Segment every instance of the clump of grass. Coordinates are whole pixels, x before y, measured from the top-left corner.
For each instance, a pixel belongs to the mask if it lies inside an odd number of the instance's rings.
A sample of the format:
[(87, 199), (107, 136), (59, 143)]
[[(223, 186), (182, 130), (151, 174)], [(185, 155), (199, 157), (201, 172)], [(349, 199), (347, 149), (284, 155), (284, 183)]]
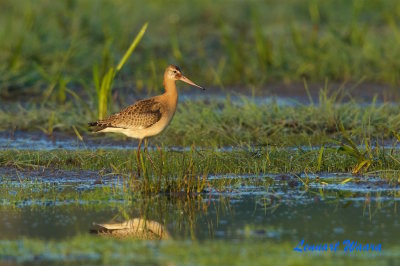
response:
[[(162, 149), (162, 151), (149, 151), (148, 158), (142, 157), (142, 169), (144, 174), (139, 180), (135, 178), (136, 168), (136, 160), (134, 154), (130, 151), (111, 150), (81, 151), (56, 150), (50, 151), (0, 151), (0, 167), (33, 168), (43, 167), (61, 169), (72, 169), (104, 171), (120, 175), (133, 182), (129, 185), (135, 190), (150, 194), (156, 194), (162, 192), (183, 193), (196, 193), (201, 192), (207, 184), (204, 178), (210, 175), (236, 175), (241, 174), (260, 175), (272, 173), (281, 173), (352, 172), (354, 168), (359, 162), (357, 158), (341, 152), (334, 148), (325, 147), (322, 153), (320, 149), (296, 149), (278, 148), (271, 145), (263, 148), (251, 149), (243, 149), (228, 151), (221, 151), (194, 149), (190, 151), (177, 151)], [(371, 163), (368, 168), (368, 172), (380, 171), (381, 173), (400, 170), (400, 153), (396, 148), (388, 150), (382, 147), (371, 150)], [(359, 147), (360, 152), (364, 152), (364, 148)]]
[[(200, 170), (195, 164), (195, 160), (198, 158), (195, 153), (198, 152), (192, 147), (191, 151), (182, 153), (178, 158), (171, 159), (171, 154), (160, 148), (156, 151), (151, 153), (145, 152), (140, 154), (140, 163), (131, 169), (139, 168), (141, 175), (137, 176), (137, 171), (131, 171), (127, 176), (129, 191), (139, 192), (144, 195), (164, 194), (173, 195), (182, 195), (192, 196), (197, 195), (203, 191), (206, 185), (206, 179), (208, 175), (208, 168), (206, 167)], [(124, 173), (124, 168), (125, 164), (111, 164), (114, 173)], [(130, 164), (131, 160), (127, 162)]]
[(114, 79), (120, 71), (137, 46), (141, 40), (147, 28), (148, 24), (149, 23), (145, 23), (141, 29), (132, 42), (130, 46), (126, 52), (119, 62), (117, 66), (113, 66), (103, 73), (99, 73), (99, 68), (95, 66), (93, 69), (93, 79), (95, 86), (97, 98), (98, 106), (98, 119), (102, 119), (106, 116), (108, 108), (109, 103), (111, 98), (111, 92)]
[[(348, 135), (344, 132), (342, 136), (344, 143), (339, 147), (338, 151), (342, 152), (348, 156), (357, 160), (357, 162), (354, 167), (352, 171), (352, 174), (359, 174), (363, 172), (364, 171), (368, 171), (369, 168), (373, 162), (374, 154), (368, 139), (365, 140), (365, 147), (361, 150)], [(378, 148), (375, 150), (379, 150), (379, 146)]]

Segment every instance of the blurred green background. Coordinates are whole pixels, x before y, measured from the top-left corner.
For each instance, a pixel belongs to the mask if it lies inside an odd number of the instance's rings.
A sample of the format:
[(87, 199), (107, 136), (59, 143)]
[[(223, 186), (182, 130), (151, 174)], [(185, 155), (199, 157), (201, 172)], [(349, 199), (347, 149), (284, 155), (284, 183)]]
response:
[(313, 82), (322, 82), (327, 78), (331, 81), (356, 81), (362, 80), (394, 86), (399, 84), (400, 56), (400, 1), (357, 0), (261, 1), (252, 0), (214, 1), (209, 0), (193, 1), (176, 0), (170, 1), (118, 1), (92, 0), (78, 1), (74, 0), (58, 1), (46, 0), (24, 1), (2, 0), (0, 4), (0, 96), (8, 99), (24, 94), (40, 96), (43, 92), (61, 102), (65, 100), (65, 90), (90, 91), (93, 67), (97, 65), (104, 70), (120, 59), (143, 24), (149, 22), (148, 30), (114, 85), (121, 88), (132, 87), (135, 91), (152, 92), (162, 90), (162, 73), (168, 63), (178, 64), (189, 77), (205, 86), (222, 88), (239, 87), (243, 90), (261, 90), (269, 83), (288, 83), (300, 81), (304, 78)]
[[(388, 113), (398, 114), (398, 109), (390, 106), (368, 109), (348, 105), (343, 113), (332, 106), (342, 102), (339, 92), (350, 93), (358, 100), (366, 92), (371, 100), (375, 94), (386, 94), (384, 101), (398, 99), (399, 95), (396, 91), (400, 83), (400, 1), (358, 0), (257, 1), (253, 0), (212, 1), (208, 0), (196, 1), (170, 0), (139, 1), (73, 0), (56, 1), (46, 0), (0, 0), (0, 129), (9, 131), (28, 130), (41, 131), (50, 137), (55, 130), (74, 132), (87, 132), (87, 123), (121, 108), (139, 99), (162, 91), (162, 76), (167, 64), (178, 64), (188, 77), (209, 90), (199, 98), (191, 93), (188, 101), (180, 104), (177, 115), (166, 136), (186, 133), (187, 143), (191, 143), (192, 132), (204, 132), (205, 128), (214, 139), (218, 131), (222, 137), (236, 127), (242, 141), (246, 132), (262, 143), (267, 142), (258, 132), (283, 132), (282, 128), (296, 136), (301, 132), (308, 136), (319, 127), (324, 134), (328, 127), (338, 131), (336, 124), (343, 124), (346, 130), (366, 132), (365, 126), (358, 126), (372, 111), (374, 126), (379, 129), (382, 123), (391, 125), (386, 132), (398, 132), (397, 114), (388, 122)], [(248, 94), (273, 95), (281, 91), (283, 96), (298, 99), (303, 96), (308, 102), (307, 87), (303, 83), (309, 84), (314, 98), (320, 88), (329, 89), (333, 96), (325, 90), (315, 99), (321, 104), (312, 110), (308, 107), (282, 108), (268, 104), (258, 107), (246, 100), (238, 105), (229, 106), (229, 96), (222, 105), (203, 100), (217, 100), (214, 93), (222, 91), (222, 100), (233, 91)], [(121, 59), (146, 21), (149, 25), (142, 39), (110, 87), (99, 94), (99, 82)], [(291, 126), (293, 121), (306, 129)], [(243, 121), (257, 121), (244, 126)], [(355, 92), (352, 86), (362, 83)], [(351, 123), (340, 121), (341, 117), (348, 119)], [(219, 143), (235, 143), (235, 139)], [(336, 84), (332, 90), (327, 84)], [(337, 84), (346, 84), (337, 90)]]

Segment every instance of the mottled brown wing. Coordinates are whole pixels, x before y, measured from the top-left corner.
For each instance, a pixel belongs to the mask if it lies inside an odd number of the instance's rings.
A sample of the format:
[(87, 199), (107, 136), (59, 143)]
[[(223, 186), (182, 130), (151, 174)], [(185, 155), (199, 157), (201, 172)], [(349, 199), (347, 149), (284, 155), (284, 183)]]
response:
[(107, 127), (111, 127), (131, 129), (142, 129), (147, 128), (153, 125), (161, 119), (162, 113), (162, 104), (153, 99), (148, 99), (139, 101), (132, 105), (122, 110), (118, 113), (112, 115), (105, 119), (89, 124), (91, 126), (96, 126), (99, 128), (96, 131), (103, 129)]

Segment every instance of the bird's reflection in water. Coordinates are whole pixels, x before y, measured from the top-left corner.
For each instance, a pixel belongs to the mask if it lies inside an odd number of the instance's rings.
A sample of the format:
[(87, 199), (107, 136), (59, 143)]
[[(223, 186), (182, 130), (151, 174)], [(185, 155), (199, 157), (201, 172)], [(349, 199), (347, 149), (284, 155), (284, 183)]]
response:
[(96, 223), (92, 224), (97, 227), (91, 230), (91, 234), (92, 233), (104, 236), (119, 238), (127, 238), (143, 240), (162, 240), (171, 239), (171, 237), (165, 226), (155, 221), (147, 220), (143, 218), (135, 218), (119, 223)]

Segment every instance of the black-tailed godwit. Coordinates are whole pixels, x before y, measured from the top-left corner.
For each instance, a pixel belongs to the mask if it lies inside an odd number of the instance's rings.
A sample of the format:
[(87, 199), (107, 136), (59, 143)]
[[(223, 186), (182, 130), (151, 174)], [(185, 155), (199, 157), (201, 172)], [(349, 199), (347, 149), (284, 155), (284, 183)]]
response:
[(184, 76), (181, 71), (180, 68), (174, 65), (169, 65), (164, 72), (164, 85), (165, 91), (163, 94), (139, 101), (127, 107), (119, 112), (99, 121), (89, 123), (89, 126), (93, 127), (93, 132), (112, 132), (125, 134), (126, 136), (140, 140), (137, 149), (137, 158), (139, 163), (140, 149), (143, 139), (154, 136), (162, 132), (169, 124), (175, 113), (178, 100), (178, 94), (175, 83), (176, 80), (180, 80), (203, 90), (205, 89), (196, 84)]

